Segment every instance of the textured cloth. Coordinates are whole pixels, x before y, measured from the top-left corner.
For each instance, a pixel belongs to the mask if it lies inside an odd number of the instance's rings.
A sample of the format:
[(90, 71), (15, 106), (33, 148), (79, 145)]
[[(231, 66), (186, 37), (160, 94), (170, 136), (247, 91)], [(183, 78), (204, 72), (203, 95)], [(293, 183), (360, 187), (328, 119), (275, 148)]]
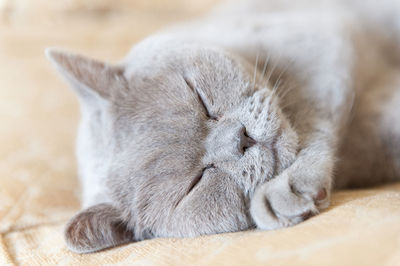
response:
[[(143, 264), (168, 265), (298, 265), (400, 265), (400, 183), (371, 189), (339, 191), (333, 194), (332, 206), (321, 214), (295, 227), (271, 232), (251, 231), (216, 235), (190, 239), (157, 239), (134, 243), (92, 254), (78, 255), (68, 251), (63, 243), (63, 225), (79, 208), (79, 192), (74, 155), (74, 138), (79, 117), (77, 101), (68, 87), (57, 75), (42, 53), (45, 47), (52, 46), (65, 47), (103, 60), (116, 61), (124, 56), (132, 44), (169, 23), (194, 16), (205, 10), (213, 1), (198, 1), (195, 6), (181, 5), (182, 1), (175, 0), (151, 10), (152, 1), (126, 1), (120, 0), (106, 1), (56, 1), (66, 6), (55, 6), (53, 1), (2, 0), (0, 7), (0, 265), (55, 265)], [(31, 3), (44, 3), (44, 8), (35, 6)], [(157, 0), (155, 5), (166, 1)]]

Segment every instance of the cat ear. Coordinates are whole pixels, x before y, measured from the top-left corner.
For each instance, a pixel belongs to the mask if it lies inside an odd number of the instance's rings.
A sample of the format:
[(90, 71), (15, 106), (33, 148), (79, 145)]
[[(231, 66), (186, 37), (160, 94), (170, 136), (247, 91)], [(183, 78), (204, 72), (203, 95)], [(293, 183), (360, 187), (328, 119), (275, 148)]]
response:
[(80, 98), (85, 101), (91, 101), (96, 98), (100, 97), (106, 100), (111, 98), (112, 93), (119, 89), (127, 83), (123, 75), (123, 67), (115, 66), (79, 55), (61, 51), (51, 48), (45, 50), (46, 55), (56, 68), (70, 84), (75, 90)]
[(88, 208), (80, 212), (71, 219), (67, 225), (65, 231), (65, 240), (68, 247), (71, 251), (78, 253), (87, 253), (96, 251), (115, 246), (134, 241), (134, 239), (132, 231), (128, 230), (125, 223), (120, 218), (118, 210), (110, 204), (103, 203)]

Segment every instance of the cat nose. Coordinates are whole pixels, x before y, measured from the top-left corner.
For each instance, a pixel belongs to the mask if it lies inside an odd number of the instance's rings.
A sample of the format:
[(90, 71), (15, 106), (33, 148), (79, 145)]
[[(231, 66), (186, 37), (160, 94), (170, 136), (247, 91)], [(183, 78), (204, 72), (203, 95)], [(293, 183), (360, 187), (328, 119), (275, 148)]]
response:
[(245, 153), (248, 149), (256, 144), (256, 141), (247, 134), (246, 129), (243, 124), (239, 121), (224, 119), (226, 120), (219, 121), (216, 125), (214, 122), (210, 128), (210, 132), (206, 139), (205, 143), (206, 153), (204, 160), (210, 163), (233, 161), (236, 161), (243, 157)]
[(242, 155), (246, 152), (247, 149), (251, 147), (257, 143), (253, 138), (249, 137), (244, 126), (242, 126), (239, 131), (239, 143), (238, 147), (239, 151)]

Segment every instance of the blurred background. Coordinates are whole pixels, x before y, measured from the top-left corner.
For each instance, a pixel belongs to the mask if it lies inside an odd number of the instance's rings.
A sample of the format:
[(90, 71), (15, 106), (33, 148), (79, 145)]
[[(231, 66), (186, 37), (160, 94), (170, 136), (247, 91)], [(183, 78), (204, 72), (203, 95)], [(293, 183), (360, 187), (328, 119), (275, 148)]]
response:
[[(100, 49), (104, 58), (113, 57), (115, 50), (126, 50), (136, 41), (166, 24), (197, 16), (203, 13), (215, 4), (218, 0), (59, 0), (55, 1), (49, 0), (0, 0), (0, 6), (1, 44), (3, 48), (10, 46), (23, 46), (26, 52), (40, 45), (49, 46), (57, 45), (75, 48), (76, 47), (83, 51), (88, 50), (94, 54)], [(102, 51), (108, 46), (107, 51)], [(10, 52), (3, 49), (2, 52)]]
[(399, 196), (400, 186), (358, 191), (340, 192), (333, 194), (332, 209), (301, 225), (280, 231), (264, 232), (244, 232), (191, 239), (159, 239), (144, 241), (97, 253), (81, 256), (67, 251), (62, 234), (65, 222), (80, 209), (80, 189), (78, 183), (74, 151), (74, 144), (79, 115), (78, 103), (75, 96), (44, 56), (44, 48), (49, 47), (58, 47), (77, 52), (102, 60), (116, 62), (124, 57), (132, 45), (169, 24), (201, 16), (221, 0), (0, 0), (0, 265), (99, 265), (104, 263), (130, 265), (135, 262), (141, 265), (161, 265), (191, 265), (196, 260), (202, 265), (296, 265), (363, 265), (399, 265), (400, 255), (398, 247), (400, 242), (399, 217)]

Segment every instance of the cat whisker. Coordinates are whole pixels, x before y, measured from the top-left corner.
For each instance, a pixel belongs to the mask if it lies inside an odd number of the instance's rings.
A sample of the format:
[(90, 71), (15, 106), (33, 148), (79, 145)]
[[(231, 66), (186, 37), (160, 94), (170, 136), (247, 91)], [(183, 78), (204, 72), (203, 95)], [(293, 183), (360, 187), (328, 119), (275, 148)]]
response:
[(269, 97), (268, 104), (269, 106), (273, 100), (278, 99), (279, 99), (279, 96), (278, 89), (280, 86), (281, 82), (281, 78), (278, 78), (275, 82), (271, 90), (271, 97)]
[(294, 104), (298, 102), (299, 101), (293, 101), (289, 102), (279, 108), (281, 108), (281, 110), (284, 110)]
[(270, 58), (270, 53), (268, 53), (268, 55), (265, 60), (264, 63), (264, 64), (261, 74), (260, 79), (261, 79), (260, 83), (261, 82), (263, 77), (265, 77), (266, 71), (269, 64)]
[(299, 87), (298, 85), (292, 85), (294, 86), (286, 87), (286, 88), (282, 90), (282, 93), (278, 93), (278, 95), (280, 99), (284, 99), (288, 94), (290, 92)]
[(293, 60), (289, 60), (286, 64), (281, 70), (276, 80), (276, 83), (282, 79), (284, 75), (287, 71), (289, 67), (293, 62)]
[(256, 84), (256, 80), (258, 67), (259, 53), (261, 51), (257, 50), (256, 58), (255, 63), (254, 69), (253, 82), (253, 90), (255, 90)]
[[(274, 74), (275, 71), (278, 66), (278, 63), (275, 63), (271, 69), (272, 70), (268, 71), (267, 82), (269, 83), (271, 79)], [(278, 56), (275, 61), (277, 62), (281, 61), (280, 58), (281, 60), (282, 53), (279, 53)], [(286, 71), (289, 65), (289, 62), (286, 67), (283, 69)], [(281, 76), (282, 72), (278, 75)]]
[(275, 71), (275, 69), (277, 65), (278, 64), (274, 64), (271, 69), (271, 70), (266, 73), (265, 74), (269, 73), (268, 74), (266, 78), (266, 83), (269, 83), (274, 71)]
[(279, 99), (278, 88), (280, 87), (281, 83), (282, 80), (280, 79), (276, 81), (272, 89), (272, 97), (271, 97), (272, 99), (271, 100)]

